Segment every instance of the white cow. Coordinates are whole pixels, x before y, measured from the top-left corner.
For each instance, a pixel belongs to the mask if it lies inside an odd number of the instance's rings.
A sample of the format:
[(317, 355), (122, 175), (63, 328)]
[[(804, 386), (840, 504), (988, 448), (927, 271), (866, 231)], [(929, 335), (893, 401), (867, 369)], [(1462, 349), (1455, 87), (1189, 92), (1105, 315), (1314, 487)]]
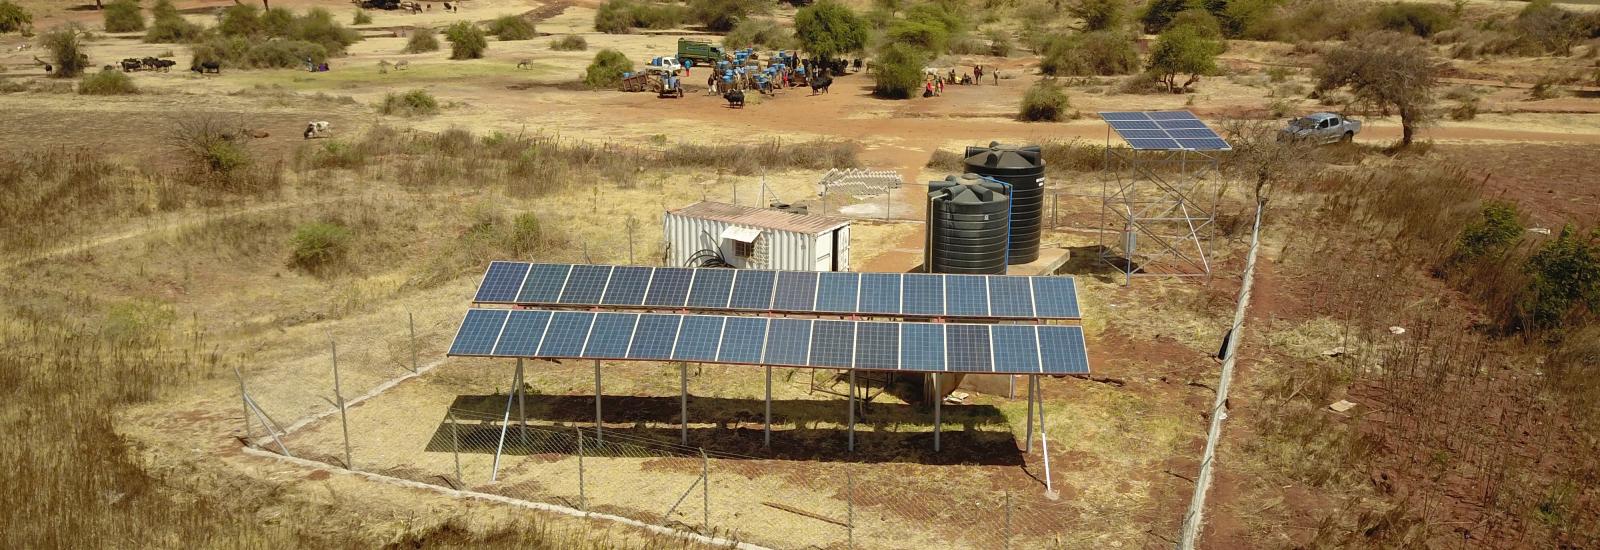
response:
[(316, 137), (323, 137), (331, 130), (331, 124), (326, 121), (314, 121), (309, 122), (304, 132), (304, 138), (309, 139)]

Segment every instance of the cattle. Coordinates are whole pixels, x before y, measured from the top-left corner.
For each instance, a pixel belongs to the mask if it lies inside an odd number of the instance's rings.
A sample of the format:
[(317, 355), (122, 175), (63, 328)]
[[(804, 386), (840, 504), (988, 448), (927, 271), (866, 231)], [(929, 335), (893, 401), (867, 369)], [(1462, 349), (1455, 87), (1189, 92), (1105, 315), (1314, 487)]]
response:
[(196, 64), (191, 67), (191, 71), (202, 74), (212, 73), (216, 74), (220, 74), (220, 62), (216, 61), (205, 61)]
[(171, 67), (176, 66), (176, 61), (164, 59), (155, 59), (156, 68), (159, 70), (165, 72), (169, 71)]
[(723, 98), (728, 102), (730, 108), (742, 108), (745, 104), (745, 95), (743, 91), (735, 89), (736, 90), (731, 90), (723, 94)]
[(140, 70), (145, 66), (139, 59), (127, 58), (119, 62), (121, 67), (124, 72), (130, 72)]
[(401, 60), (394, 64), (394, 69), (398, 71), (405, 70), (409, 68), (409, 60)]
[(816, 75), (810, 79), (809, 85), (812, 90), (812, 95), (819, 93), (827, 94), (833, 80), (831, 76), (824, 72)]
[(324, 137), (331, 130), (331, 124), (326, 121), (313, 121), (309, 122), (304, 132), (304, 139), (311, 139), (315, 137)]

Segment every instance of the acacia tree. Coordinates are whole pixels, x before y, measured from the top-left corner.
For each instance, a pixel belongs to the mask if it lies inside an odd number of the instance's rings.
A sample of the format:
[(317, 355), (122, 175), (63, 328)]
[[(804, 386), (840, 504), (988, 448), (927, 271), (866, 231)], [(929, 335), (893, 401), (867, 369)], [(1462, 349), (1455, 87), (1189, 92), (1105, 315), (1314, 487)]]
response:
[[(1216, 58), (1225, 48), (1224, 43), (1193, 25), (1179, 25), (1170, 28), (1159, 36), (1150, 54), (1149, 70), (1157, 75), (1166, 85), (1169, 92), (1178, 93), (1186, 91), (1203, 75), (1213, 74), (1217, 71)], [(1179, 75), (1187, 75), (1186, 79), (1180, 86), (1176, 82)]]
[(1387, 111), (1391, 109), (1398, 111), (1402, 126), (1401, 148), (1413, 143), (1416, 128), (1427, 122), (1440, 67), (1422, 41), (1414, 37), (1394, 32), (1381, 31), (1360, 36), (1329, 51), (1316, 70), (1317, 82), (1316, 91), (1320, 93), (1345, 87), (1353, 94), (1356, 101)]
[(834, 0), (822, 0), (812, 5), (801, 9), (795, 15), (795, 34), (805, 50), (817, 58), (829, 60), (843, 54), (860, 51), (865, 48), (868, 36), (867, 23), (850, 8)]

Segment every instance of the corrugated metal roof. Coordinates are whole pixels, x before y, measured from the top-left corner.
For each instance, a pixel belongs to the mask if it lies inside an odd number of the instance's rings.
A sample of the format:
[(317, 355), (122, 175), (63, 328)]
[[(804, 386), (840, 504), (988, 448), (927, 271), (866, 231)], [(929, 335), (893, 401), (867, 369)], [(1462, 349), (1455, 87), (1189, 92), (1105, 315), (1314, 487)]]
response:
[(669, 212), (670, 214), (730, 223), (760, 228), (809, 234), (817, 234), (829, 231), (848, 224), (848, 220), (829, 216), (798, 214), (774, 210), (703, 201)]

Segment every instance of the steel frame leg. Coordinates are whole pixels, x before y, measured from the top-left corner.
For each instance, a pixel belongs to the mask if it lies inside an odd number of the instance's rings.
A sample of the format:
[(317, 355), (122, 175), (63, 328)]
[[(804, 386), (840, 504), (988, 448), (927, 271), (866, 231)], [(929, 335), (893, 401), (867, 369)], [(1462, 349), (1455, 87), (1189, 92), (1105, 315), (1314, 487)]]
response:
[(687, 446), (687, 364), (684, 363), (680, 365), (680, 423), (681, 443)]
[(1037, 379), (1036, 375), (1028, 375), (1027, 400), (1027, 415), (1024, 453), (1031, 452), (1031, 443), (1033, 436), (1034, 413), (1035, 407), (1035, 400), (1037, 392)]
[(855, 431), (854, 433), (855, 423), (856, 372), (852, 369), (848, 373), (849, 381), (849, 396), (847, 400), (849, 406), (848, 415), (848, 451), (854, 452)]
[(771, 433), (772, 401), (772, 367), (768, 366), (766, 368), (765, 417), (764, 430), (764, 448), (770, 448)]
[[(497, 481), (498, 467), (505, 443), (511, 411), (517, 395), (517, 390), (513, 389), (508, 394), (504, 415), (502, 421), (502, 429), (498, 441), (492, 464), (491, 476), (490, 483)], [(519, 358), (513, 379), (513, 388), (520, 387), (523, 376), (523, 363)]]
[(601, 398), (602, 394), (601, 362), (596, 359), (594, 368), (595, 380), (595, 424), (596, 438), (597, 442), (603, 442), (603, 433), (602, 410)]
[(939, 373), (932, 373), (934, 405), (934, 422), (933, 447), (935, 452), (939, 452), (941, 448), (942, 416), (942, 403), (943, 399)]

